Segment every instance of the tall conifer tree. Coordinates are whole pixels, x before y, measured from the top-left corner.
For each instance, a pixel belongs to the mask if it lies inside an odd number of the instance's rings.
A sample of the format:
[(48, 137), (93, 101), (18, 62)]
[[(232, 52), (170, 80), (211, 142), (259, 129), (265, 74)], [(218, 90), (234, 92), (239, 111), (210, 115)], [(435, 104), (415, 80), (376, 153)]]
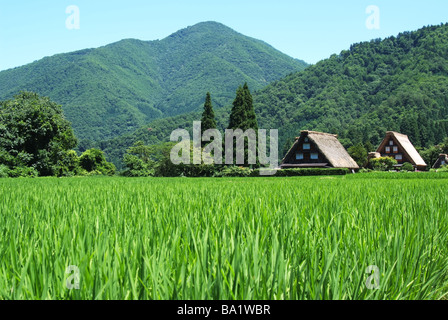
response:
[(244, 131), (248, 129), (253, 129), (257, 132), (258, 128), (258, 124), (253, 104), (253, 99), (247, 84), (246, 82), (243, 87), (240, 86), (237, 91), (235, 100), (234, 100), (229, 122), (229, 129), (240, 129)]
[(236, 93), (236, 97), (234, 101), (233, 100), (233, 105), (230, 116), (228, 129), (244, 129), (241, 127), (244, 122), (246, 118), (245, 111), (245, 101), (243, 87), (239, 86)]
[[(245, 131), (252, 128), (255, 132), (257, 138), (258, 136), (258, 125), (255, 112), (253, 105), (253, 99), (247, 84), (246, 82), (243, 87), (240, 86), (237, 90), (235, 99), (233, 103), (233, 107), (230, 116), (228, 129), (240, 129)], [(245, 159), (248, 160), (248, 145), (246, 140), (244, 144), (245, 150)], [(256, 148), (256, 152), (258, 155), (258, 145)], [(258, 157), (257, 162), (258, 164)]]
[(253, 104), (253, 99), (247, 84), (246, 82), (243, 87), (244, 96), (245, 118), (246, 116), (244, 128), (245, 130), (250, 129), (254, 129), (256, 133), (258, 129), (258, 124)]
[(211, 100), (211, 96), (209, 92), (207, 92), (204, 106), (204, 110), (202, 115), (201, 124), (201, 136), (207, 130), (212, 129), (216, 129), (217, 125), (216, 123), (215, 116)]

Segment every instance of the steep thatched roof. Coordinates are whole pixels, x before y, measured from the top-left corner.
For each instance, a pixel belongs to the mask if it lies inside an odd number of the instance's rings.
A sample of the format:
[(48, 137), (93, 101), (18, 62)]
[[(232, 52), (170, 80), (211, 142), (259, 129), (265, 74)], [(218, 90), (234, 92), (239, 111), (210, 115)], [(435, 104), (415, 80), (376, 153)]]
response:
[(355, 161), (351, 157), (339, 141), (337, 135), (325, 133), (310, 131), (301, 131), (301, 136), (297, 138), (294, 144), (285, 157), (282, 162), (282, 165), (287, 157), (295, 151), (301, 139), (307, 137), (316, 145), (318, 149), (326, 158), (333, 168), (340, 168), (359, 169), (359, 167)]
[(381, 152), (382, 149), (390, 138), (394, 138), (394, 139), (401, 149), (406, 153), (407, 157), (413, 165), (418, 166), (427, 166), (427, 165), (410, 141), (407, 135), (391, 131), (388, 131), (385, 138), (377, 150), (377, 152)]

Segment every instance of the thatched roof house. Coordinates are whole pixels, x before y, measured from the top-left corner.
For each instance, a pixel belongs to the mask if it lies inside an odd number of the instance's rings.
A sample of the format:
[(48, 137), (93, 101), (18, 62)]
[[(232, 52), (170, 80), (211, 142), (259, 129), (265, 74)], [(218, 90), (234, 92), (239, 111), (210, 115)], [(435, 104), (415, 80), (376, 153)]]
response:
[(291, 168), (314, 168), (318, 167), (325, 168), (338, 168), (359, 169), (357, 163), (353, 160), (339, 141), (336, 135), (325, 133), (309, 131), (301, 131), (300, 137), (296, 138), (295, 142), (282, 161), (281, 166), (282, 169)]
[(391, 131), (386, 132), (386, 136), (376, 151), (381, 154), (382, 157), (392, 157), (396, 159), (398, 163), (398, 166), (402, 166), (406, 162), (410, 163), (416, 168), (420, 170), (426, 169), (427, 165), (410, 141), (407, 135)]
[(448, 155), (446, 154), (440, 154), (439, 158), (435, 163), (433, 166), (434, 169), (437, 169), (441, 167), (441, 166), (448, 165)]

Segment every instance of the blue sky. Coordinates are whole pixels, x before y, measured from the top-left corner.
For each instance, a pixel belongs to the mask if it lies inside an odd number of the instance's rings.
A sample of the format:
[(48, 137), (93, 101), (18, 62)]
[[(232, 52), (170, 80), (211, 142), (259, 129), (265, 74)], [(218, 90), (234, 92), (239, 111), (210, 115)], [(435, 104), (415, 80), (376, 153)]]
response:
[[(127, 38), (136, 38), (142, 40), (152, 40), (161, 39), (180, 29), (204, 21), (215, 21), (220, 22), (243, 34), (265, 41), (282, 52), (310, 63), (315, 63), (347, 48), (353, 43), (395, 35), (403, 31), (412, 31), (427, 25), (436, 25), (448, 21), (448, 0), (407, 1), (399, 0), (307, 0), (278, 0), (274, 1), (232, 0), (221, 1), (209, 0), (167, 0), (163, 1), (141, 0), (88, 0), (0, 0), (0, 70), (23, 65), (54, 54), (101, 46)], [(66, 20), (71, 15), (66, 13), (66, 8), (71, 5), (76, 5), (80, 12), (80, 29), (70, 30), (66, 27)], [(370, 15), (365, 12), (368, 5), (376, 5), (380, 11), (379, 29), (368, 29), (365, 24)]]

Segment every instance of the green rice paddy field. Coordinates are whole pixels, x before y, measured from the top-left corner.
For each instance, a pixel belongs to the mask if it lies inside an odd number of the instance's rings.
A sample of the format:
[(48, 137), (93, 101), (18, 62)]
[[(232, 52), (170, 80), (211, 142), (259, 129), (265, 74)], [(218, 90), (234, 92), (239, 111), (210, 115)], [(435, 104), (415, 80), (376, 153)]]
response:
[[(241, 178), (199, 179), (177, 178), (74, 178), (0, 179), (0, 299), (231, 299), (295, 299), (446, 299), (448, 288), (448, 175), (433, 173), (385, 174), (360, 174), (341, 177)], [(78, 283), (73, 273), (66, 273), (68, 265), (79, 269), (79, 288), (68, 289), (67, 284)], [(379, 283), (365, 270), (370, 266), (377, 266)]]

